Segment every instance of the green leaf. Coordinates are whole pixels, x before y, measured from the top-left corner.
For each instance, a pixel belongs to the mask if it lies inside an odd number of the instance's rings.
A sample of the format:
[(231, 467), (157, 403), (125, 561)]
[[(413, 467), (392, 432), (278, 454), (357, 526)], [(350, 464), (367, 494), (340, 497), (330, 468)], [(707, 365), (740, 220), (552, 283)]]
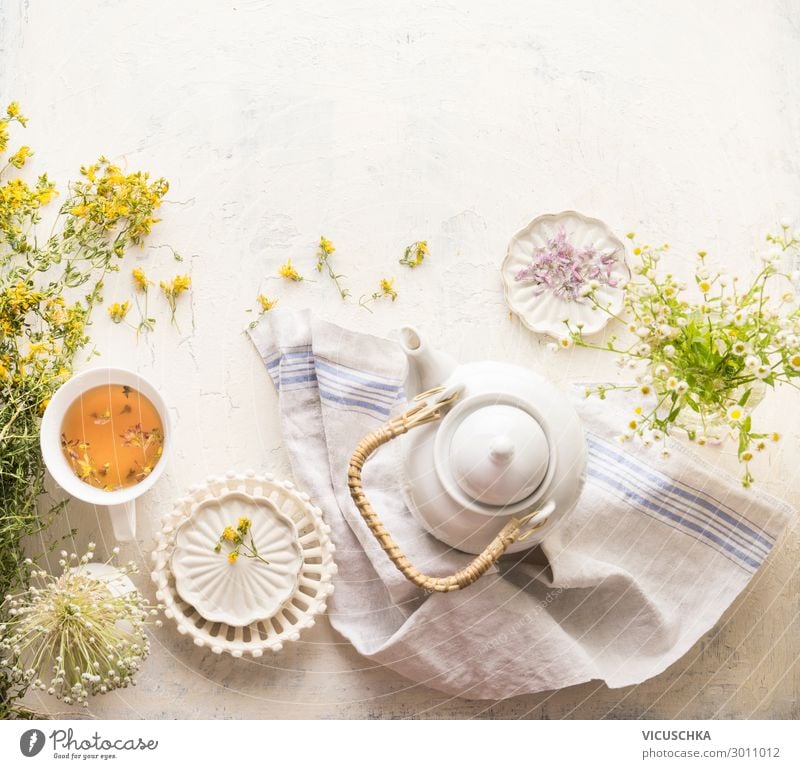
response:
[(752, 392), (752, 388), (748, 388), (739, 400), (737, 405), (745, 406)]

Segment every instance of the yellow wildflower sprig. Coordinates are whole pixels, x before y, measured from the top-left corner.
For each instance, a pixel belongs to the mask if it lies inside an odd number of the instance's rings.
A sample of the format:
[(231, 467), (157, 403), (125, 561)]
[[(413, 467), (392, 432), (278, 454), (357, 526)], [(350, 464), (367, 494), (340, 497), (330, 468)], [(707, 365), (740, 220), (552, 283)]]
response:
[(160, 286), (166, 298), (170, 308), (171, 314), (171, 322), (179, 329), (176, 319), (177, 299), (191, 287), (191, 280), (189, 275), (177, 275), (170, 281), (161, 281)]
[(413, 243), (405, 248), (404, 256), (399, 261), (399, 263), (413, 269), (421, 264), (429, 253), (427, 241), (423, 240)]
[[(135, 290), (135, 297), (139, 314), (139, 323), (136, 330), (138, 335), (145, 332), (153, 331), (155, 327), (156, 319), (149, 316), (149, 287), (153, 285), (153, 281), (149, 280), (143, 269), (137, 267), (132, 270), (132, 279)], [(140, 303), (139, 295), (143, 295), (143, 299)]]
[(260, 318), (275, 307), (278, 303), (278, 299), (271, 300), (263, 294), (258, 294), (257, 301), (259, 305), (259, 311), (258, 316), (255, 320), (251, 322), (249, 327), (253, 328), (257, 325)]
[(323, 269), (327, 269), (328, 274), (335, 284), (342, 300), (346, 300), (350, 293), (349, 289), (342, 286), (340, 279), (346, 276), (336, 273), (331, 266), (329, 259), (336, 249), (330, 240), (321, 235), (317, 255), (317, 271), (321, 273)]
[(125, 301), (121, 303), (116, 302), (111, 304), (108, 308), (108, 313), (112, 321), (117, 324), (121, 323), (126, 317), (130, 309), (130, 301)]
[(379, 285), (379, 290), (368, 296), (362, 296), (359, 302), (359, 306), (371, 312), (372, 312), (368, 305), (373, 302), (383, 298), (390, 298), (392, 302), (397, 301), (398, 293), (394, 287), (394, 278), (381, 278)]
[(295, 269), (290, 258), (285, 263), (278, 268), (278, 275), (288, 280), (295, 282), (302, 282), (306, 279)]
[(259, 554), (252, 533), (252, 524), (250, 519), (243, 517), (238, 519), (237, 526), (228, 525), (224, 528), (214, 548), (214, 552), (221, 553), (223, 545), (232, 547), (227, 554), (227, 559), (230, 565), (235, 564), (240, 556), (260, 560), (263, 564), (270, 565), (268, 561)]

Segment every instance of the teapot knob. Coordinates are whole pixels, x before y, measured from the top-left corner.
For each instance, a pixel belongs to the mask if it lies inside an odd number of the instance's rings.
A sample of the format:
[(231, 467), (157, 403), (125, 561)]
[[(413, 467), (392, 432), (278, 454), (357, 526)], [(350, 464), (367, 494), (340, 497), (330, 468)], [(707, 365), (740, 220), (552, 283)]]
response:
[(514, 443), (506, 436), (498, 436), (490, 443), (490, 456), (497, 464), (506, 464), (513, 458), (515, 451)]

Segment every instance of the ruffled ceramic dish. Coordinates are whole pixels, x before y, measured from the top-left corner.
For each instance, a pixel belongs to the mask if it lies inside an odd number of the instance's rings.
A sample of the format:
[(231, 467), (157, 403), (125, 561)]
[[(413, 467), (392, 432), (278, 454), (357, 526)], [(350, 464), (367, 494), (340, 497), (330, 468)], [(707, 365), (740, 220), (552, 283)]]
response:
[(501, 269), (507, 304), (529, 329), (558, 338), (567, 335), (566, 320), (573, 326), (582, 325), (584, 334), (594, 334), (603, 329), (610, 319), (609, 314), (596, 308), (592, 300), (582, 295), (582, 291), (592, 287), (594, 299), (615, 314), (621, 310), (623, 302), (623, 288), (630, 276), (624, 245), (603, 222), (574, 211), (566, 211), (556, 214), (548, 214), (537, 217), (512, 237)]
[[(165, 606), (164, 615), (176, 622), (179, 633), (189, 635), (197, 646), (210, 648), (215, 654), (228, 653), (236, 658), (247, 654), (258, 658), (266, 651), (279, 651), (287, 641), (296, 641), (303, 630), (314, 625), (316, 616), (326, 610), (327, 600), (334, 588), (332, 580), (337, 571), (333, 556), (335, 548), (329, 537), (330, 528), (324, 521), (320, 509), (312, 504), (307, 494), (299, 491), (291, 482), (248, 471), (242, 474), (229, 473), (223, 477), (211, 477), (201, 486), (192, 487), (187, 495), (177, 501), (171, 513), (164, 517), (152, 557), (154, 566), (151, 577), (156, 586), (156, 597)], [(241, 499), (266, 500), (281, 516), (292, 524), (300, 558), (294, 589), (279, 605), (274, 601), (274, 613), (245, 625), (209, 620), (178, 591), (172, 563), (179, 532), (185, 523), (204, 510), (213, 510), (214, 503), (235, 494)], [(214, 542), (220, 533), (214, 530)], [(253, 516), (253, 529), (257, 525)]]
[[(208, 621), (225, 623), (232, 626), (244, 626), (272, 616), (295, 589), (302, 560), (294, 524), (267, 499), (234, 491), (201, 502), (178, 529), (171, 564), (177, 592), (184, 601), (192, 605)], [(260, 559), (241, 556), (233, 563), (228, 562), (228, 554), (233, 548), (225, 542), (218, 553), (215, 548), (225, 527), (234, 526), (243, 518), (250, 520), (250, 529), (244, 538), (246, 545), (252, 540)]]

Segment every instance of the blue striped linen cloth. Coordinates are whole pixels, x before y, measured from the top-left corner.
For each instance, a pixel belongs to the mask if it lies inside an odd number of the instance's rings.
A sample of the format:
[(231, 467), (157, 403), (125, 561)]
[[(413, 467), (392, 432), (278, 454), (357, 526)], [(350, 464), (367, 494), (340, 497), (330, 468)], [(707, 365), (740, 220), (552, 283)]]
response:
[[(668, 459), (614, 439), (625, 416), (610, 396), (606, 401), (575, 399), (585, 426), (589, 455), (586, 483), (577, 507), (534, 553), (510, 556), (472, 587), (452, 594), (424, 595), (403, 578), (376, 544), (350, 499), (345, 475), (349, 456), (361, 437), (404, 407), (405, 358), (395, 342), (352, 331), (318, 320), (309, 313), (270, 312), (250, 334), (277, 391), (282, 434), (296, 480), (323, 509), (337, 545), (339, 576), (329, 607), (331, 624), (364, 655), (418, 683), (466, 698), (497, 699), (602, 679), (610, 688), (636, 684), (667, 669), (716, 624), (774, 547), (792, 512), (785, 503), (754, 490), (747, 490), (677, 443)], [(401, 439), (383, 447), (365, 467), (365, 484), (374, 506), (413, 562), (426, 573), (445, 574), (463, 566), (471, 557), (446, 547), (422, 530), (408, 510), (402, 480)]]

